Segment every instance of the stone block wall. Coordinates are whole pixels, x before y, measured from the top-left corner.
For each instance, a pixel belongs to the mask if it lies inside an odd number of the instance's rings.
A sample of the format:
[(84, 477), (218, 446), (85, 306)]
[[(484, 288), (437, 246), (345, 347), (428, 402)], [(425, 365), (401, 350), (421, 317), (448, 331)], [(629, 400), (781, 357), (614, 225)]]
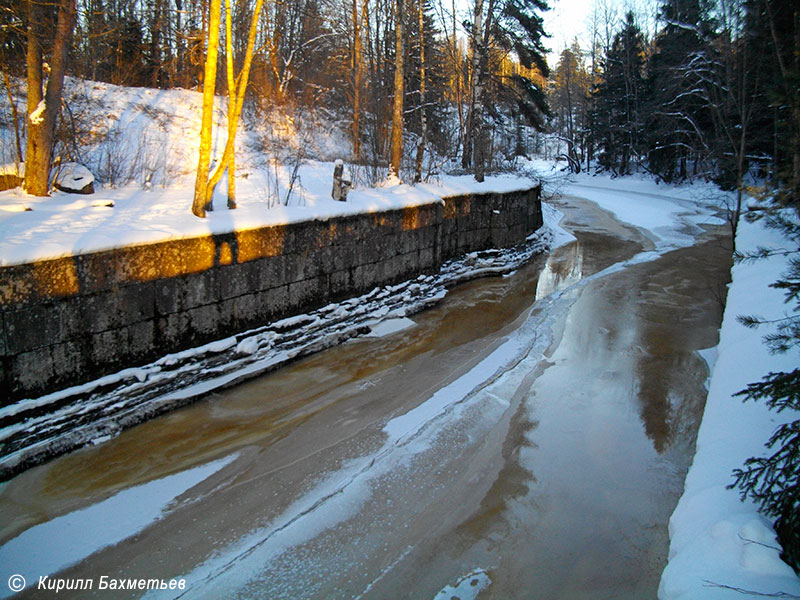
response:
[(519, 244), (542, 224), (539, 187), (527, 191), (453, 197), (420, 206), (143, 245), (0, 268), (0, 405), (4, 406), (26, 397), (34, 397), (129, 367), (144, 364), (166, 354), (190, 348), (385, 285), (438, 271), (443, 261), (471, 251)]

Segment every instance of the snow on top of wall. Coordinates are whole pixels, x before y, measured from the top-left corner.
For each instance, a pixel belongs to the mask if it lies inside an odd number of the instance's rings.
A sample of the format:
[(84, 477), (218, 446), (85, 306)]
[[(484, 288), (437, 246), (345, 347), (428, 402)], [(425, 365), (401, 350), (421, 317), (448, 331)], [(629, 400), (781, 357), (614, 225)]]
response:
[(182, 238), (244, 230), (308, 220), (324, 220), (345, 215), (373, 212), (439, 202), (446, 196), (476, 192), (502, 192), (532, 188), (537, 182), (527, 178), (508, 176), (487, 177), (486, 183), (479, 184), (467, 176), (443, 177), (439, 184), (403, 185), (350, 191), (346, 202), (333, 201), (330, 196), (333, 163), (309, 162), (298, 170), (304, 186), (287, 206), (280, 204), (269, 205), (265, 193), (250, 179), (237, 180), (239, 209), (227, 210), (224, 196), (215, 196), (215, 209), (204, 220), (191, 215), (192, 188), (186, 185), (148, 191), (132, 186), (119, 189), (102, 189), (87, 197), (56, 192), (49, 198), (35, 198), (17, 189), (0, 193), (0, 267), (15, 264)]

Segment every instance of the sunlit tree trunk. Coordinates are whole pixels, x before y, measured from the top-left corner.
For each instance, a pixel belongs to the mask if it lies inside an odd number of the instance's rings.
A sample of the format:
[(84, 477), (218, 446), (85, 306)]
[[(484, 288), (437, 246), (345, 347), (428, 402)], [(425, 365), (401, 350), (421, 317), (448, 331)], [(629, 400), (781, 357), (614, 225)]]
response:
[(426, 74), (425, 51), (424, 20), (424, 0), (418, 0), (418, 7), (420, 58), (420, 104), (421, 138), (417, 149), (415, 179), (416, 182), (420, 182), (422, 178), (422, 167), (426, 142), (427, 134), (426, 97)]
[(75, 0), (60, 0), (58, 12), (58, 17), (51, 60), (51, 68), (44, 94), (42, 90), (43, 82), (42, 51), (39, 41), (40, 27), (40, 16), (35, 0), (28, 0), (29, 20), (27, 36), (27, 86), (28, 90), (26, 171), (24, 183), (24, 189), (30, 194), (38, 196), (48, 196), (51, 155), (54, 141), (56, 122), (60, 109), (67, 57), (76, 19), (76, 11)]
[(362, 0), (361, 12), (359, 16), (357, 0), (352, 0), (353, 50), (351, 56), (351, 70), (353, 90), (353, 116), (351, 133), (353, 149), (353, 159), (358, 163), (361, 158), (361, 116), (362, 108), (361, 96), (364, 83), (363, 48), (363, 36), (367, 25), (369, 4), (367, 0)]
[[(206, 197), (210, 203), (214, 189), (226, 170), (228, 170), (229, 186), (235, 175), (233, 168), (235, 151), (235, 141), (251, 68), (258, 23), (263, 3), (263, 0), (257, 0), (252, 14), (245, 53), (244, 63), (238, 76), (235, 80), (235, 84), (229, 91), (229, 107), (233, 107), (228, 116), (228, 136), (224, 150), (223, 155), (208, 180), (206, 187)], [(235, 204), (231, 207), (229, 203), (229, 208), (235, 208)]]
[[(231, 61), (228, 65), (228, 135), (223, 154), (213, 172), (209, 175), (214, 88), (213, 82), (216, 77), (216, 63), (218, 52), (221, 0), (212, 0), (211, 16), (209, 22), (209, 48), (204, 81), (211, 81), (211, 86), (204, 86), (203, 121), (201, 135), (200, 157), (195, 186), (193, 213), (204, 218), (206, 210), (210, 210), (214, 189), (224, 173), (228, 170), (229, 186), (229, 195), (228, 208), (235, 208), (235, 140), (250, 72), (258, 24), (263, 0), (257, 0), (251, 19), (244, 62), (238, 77), (233, 76), (231, 33), (226, 44)], [(231, 29), (227, 6), (226, 11), (226, 33)], [(213, 65), (208, 64), (213, 59)], [(212, 41), (214, 46), (212, 54)], [(209, 96), (208, 87), (211, 91)]]
[(208, 23), (208, 43), (203, 82), (203, 102), (201, 124), (201, 134), (198, 165), (196, 176), (192, 211), (194, 215), (204, 218), (206, 213), (206, 207), (208, 203), (207, 186), (211, 152), (213, 115), (215, 92), (216, 73), (218, 54), (221, 0), (211, 0), (210, 16)]
[[(232, 30), (232, 16), (231, 5), (233, 0), (227, 0), (226, 5), (226, 63), (227, 79), (228, 101), (228, 135), (229, 139), (234, 138), (236, 133), (235, 118), (236, 100), (233, 55)], [(229, 209), (236, 209), (235, 174), (235, 151), (230, 156), (228, 168), (228, 194), (227, 205)]]
[(404, 89), (404, 52), (403, 48), (404, 26), (404, 17), (402, 0), (395, 0), (395, 58), (394, 95), (391, 140), (390, 166), (389, 174), (399, 178), (403, 147), (403, 111)]

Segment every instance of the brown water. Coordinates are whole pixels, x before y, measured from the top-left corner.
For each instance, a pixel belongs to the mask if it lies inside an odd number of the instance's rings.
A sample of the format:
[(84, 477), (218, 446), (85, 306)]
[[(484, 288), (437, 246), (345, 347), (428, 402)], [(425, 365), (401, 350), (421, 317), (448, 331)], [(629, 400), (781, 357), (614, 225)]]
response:
[[(538, 259), (510, 277), (472, 281), (451, 291), (441, 305), (413, 317), (417, 326), (384, 338), (359, 340), (325, 352), (132, 429), (100, 446), (83, 449), (20, 475), (0, 488), (1, 544), (37, 524), (101, 502), (133, 486), (193, 473), (191, 469), (225, 457), (230, 461), (208, 477), (167, 497), (158, 520), (121, 542), (108, 533), (107, 546), (63, 571), (61, 577), (189, 577), (190, 597), (295, 598), (429, 598), (477, 568), (492, 582), (478, 598), (654, 598), (668, 549), (667, 521), (682, 489), (705, 396), (706, 365), (694, 351), (714, 345), (723, 307), (719, 299), (730, 265), (721, 238), (703, 234), (695, 246), (576, 285), (582, 279), (652, 246), (645, 237), (578, 199), (567, 199), (561, 208), (579, 240)], [(430, 421), (420, 432), (394, 442), (383, 425), (434, 397), (454, 390), (516, 330), (533, 321), (541, 324), (531, 337), (551, 335), (544, 354), (521, 355), (518, 364)], [(102, 547), (107, 526), (99, 517), (92, 535)], [(55, 537), (54, 547), (72, 543)]]

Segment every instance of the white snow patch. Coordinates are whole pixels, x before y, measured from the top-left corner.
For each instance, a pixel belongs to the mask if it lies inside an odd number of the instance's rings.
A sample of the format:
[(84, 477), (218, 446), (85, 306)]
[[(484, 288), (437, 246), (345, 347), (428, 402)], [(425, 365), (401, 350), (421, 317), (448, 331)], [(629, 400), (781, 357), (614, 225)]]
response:
[(91, 183), (95, 180), (94, 176), (88, 168), (78, 163), (71, 162), (61, 164), (55, 179), (55, 183), (63, 187), (75, 190), (80, 190)]
[(475, 600), (482, 591), (488, 588), (491, 584), (491, 580), (485, 570), (481, 569), (476, 569), (458, 580), (454, 586), (447, 585), (435, 595), (433, 600), (451, 600), (454, 598), (461, 600)]
[(224, 351), (234, 346), (237, 342), (235, 337), (232, 337), (210, 343), (205, 346), (208, 352), (215, 353), (219, 353)]
[(43, 114), (46, 109), (46, 104), (44, 99), (41, 99), (34, 111), (30, 114), (29, 119), (32, 125), (40, 125), (43, 121)]
[(25, 162), (14, 162), (10, 163), (0, 164), (0, 176), (5, 175), (13, 175), (21, 177), (24, 177), (25, 171)]
[(400, 317), (396, 318), (384, 319), (377, 324), (370, 327), (371, 331), (365, 337), (384, 337), (407, 329), (416, 325), (414, 321), (406, 317)]
[(243, 340), (237, 345), (236, 350), (236, 354), (242, 354), (251, 355), (255, 353), (259, 348), (259, 344), (258, 339), (254, 336), (255, 337), (250, 337)]
[(546, 226), (550, 228), (553, 233), (553, 239), (551, 245), (551, 250), (575, 241), (577, 238), (572, 234), (560, 226), (560, 223), (563, 218), (563, 214), (547, 202), (542, 202), (543, 220)]

